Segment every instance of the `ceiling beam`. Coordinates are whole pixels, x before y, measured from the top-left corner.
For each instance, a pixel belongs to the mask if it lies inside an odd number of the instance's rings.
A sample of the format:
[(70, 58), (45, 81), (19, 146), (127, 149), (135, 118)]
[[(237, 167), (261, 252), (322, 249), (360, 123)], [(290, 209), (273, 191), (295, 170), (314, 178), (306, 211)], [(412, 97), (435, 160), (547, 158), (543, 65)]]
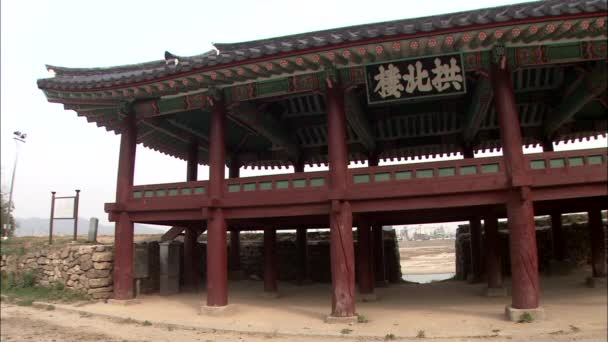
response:
[(471, 143), (475, 138), (479, 130), (481, 125), (486, 118), (493, 98), (493, 91), (489, 77), (481, 76), (476, 85), (471, 102), (467, 110), (463, 130), (463, 138), (466, 143)]
[(582, 81), (577, 85), (575, 89), (570, 92), (570, 95), (565, 97), (552, 113), (551, 112), (544, 124), (544, 130), (545, 136), (550, 137), (564, 124), (569, 121), (587, 104), (595, 99), (606, 90), (608, 81), (606, 78), (607, 67), (605, 62), (601, 61), (594, 69), (586, 73)]
[[(209, 137), (195, 129), (191, 128), (184, 124), (180, 123), (173, 119), (166, 119), (166, 122), (175, 127), (185, 131), (198, 138), (199, 140), (199, 144), (205, 144), (203, 145), (209, 146)], [(205, 149), (206, 151), (206, 146)]]
[(345, 93), (345, 108), (347, 121), (351, 128), (356, 134), (363, 145), (364, 145), (368, 152), (372, 152), (376, 150), (376, 143), (374, 134), (360, 102), (352, 90)]
[(240, 122), (251, 128), (253, 130), (258, 134), (266, 138), (272, 143), (280, 146), (285, 149), (290, 160), (297, 160), (300, 154), (300, 150), (297, 144), (289, 137), (287, 128), (269, 114), (260, 112), (252, 103), (243, 102), (234, 107), (231, 114), (232, 119)]

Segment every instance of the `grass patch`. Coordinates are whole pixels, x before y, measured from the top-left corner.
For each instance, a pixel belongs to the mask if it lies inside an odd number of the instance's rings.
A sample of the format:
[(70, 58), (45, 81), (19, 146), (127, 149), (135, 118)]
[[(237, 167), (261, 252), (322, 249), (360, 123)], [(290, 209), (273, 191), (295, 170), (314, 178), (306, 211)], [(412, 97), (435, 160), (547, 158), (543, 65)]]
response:
[(396, 338), (396, 336), (394, 334), (390, 333), (388, 334), (386, 334), (384, 338), (384, 340), (395, 340)]
[(19, 299), (16, 304), (19, 306), (32, 306), (33, 304), (33, 300), (31, 299)]
[(369, 321), (367, 317), (365, 315), (361, 314), (357, 314), (357, 322), (360, 323), (368, 323)]
[(424, 330), (419, 330), (416, 337), (419, 338), (426, 338), (426, 335)]
[(534, 317), (528, 312), (524, 312), (520, 317), (518, 323), (531, 323), (534, 321)]
[(142, 323), (144, 327), (145, 326), (151, 326), (152, 324), (150, 321), (146, 320)]
[(45, 309), (48, 311), (51, 311), (55, 310), (55, 306), (53, 305), (47, 305)]
[(342, 335), (343, 334), (350, 334), (353, 330), (351, 329), (345, 328), (340, 331)]
[(125, 324), (136, 324), (137, 322), (137, 321), (129, 317), (129, 318), (120, 319), (118, 322), (118, 323)]
[(21, 301), (48, 301), (71, 302), (88, 300), (88, 296), (84, 292), (68, 289), (61, 283), (54, 283), (49, 286), (36, 285), (35, 280), (36, 276), (32, 271), (18, 273), (1, 273), (0, 293), (9, 297), (18, 299)]

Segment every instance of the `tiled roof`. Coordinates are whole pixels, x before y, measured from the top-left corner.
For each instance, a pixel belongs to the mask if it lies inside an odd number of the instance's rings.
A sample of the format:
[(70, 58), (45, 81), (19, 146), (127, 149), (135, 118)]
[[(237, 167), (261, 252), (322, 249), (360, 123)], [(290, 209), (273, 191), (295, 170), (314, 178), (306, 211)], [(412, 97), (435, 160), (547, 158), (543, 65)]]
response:
[(280, 37), (247, 42), (223, 44), (214, 44), (219, 51), (213, 50), (203, 54), (187, 57), (176, 56), (165, 52), (165, 59), (145, 63), (103, 68), (68, 68), (53, 66), (46, 66), (55, 72), (55, 78), (37, 80), (40, 89), (67, 89), (84, 91), (95, 88), (102, 88), (155, 80), (187, 73), (194, 70), (220, 68), (231, 63), (241, 64), (259, 58), (269, 58), (283, 54), (296, 54), (315, 49), (326, 49), (349, 44), (358, 44), (395, 37), (455, 30), (462, 30), (511, 22), (556, 18), (565, 15), (606, 12), (608, 6), (608, 0), (547, 0), (513, 5), (419, 18), (361, 25)]

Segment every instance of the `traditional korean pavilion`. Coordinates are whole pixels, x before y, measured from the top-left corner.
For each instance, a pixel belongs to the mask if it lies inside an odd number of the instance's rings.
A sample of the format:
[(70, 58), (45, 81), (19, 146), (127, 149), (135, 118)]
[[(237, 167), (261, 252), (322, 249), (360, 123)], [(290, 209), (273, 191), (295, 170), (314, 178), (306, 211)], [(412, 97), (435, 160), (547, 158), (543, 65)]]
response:
[[(116, 300), (133, 298), (133, 222), (171, 225), (175, 234), (185, 229), (185, 280), (193, 286), (199, 282), (193, 257), (196, 240), (203, 231), (207, 231), (207, 310), (228, 305), (227, 230), (238, 260), (238, 231), (264, 228), (266, 249), (274, 250), (277, 229), (298, 229), (299, 267), (306, 256), (306, 228), (331, 227), (332, 306), (330, 319), (354, 318), (356, 296), (374, 296), (374, 268), (384, 266), (380, 240), (383, 225), (470, 220), (474, 274), (480, 278), (481, 262), (485, 262), (489, 290), (503, 287), (497, 243), (497, 219), (508, 218), (512, 282), (510, 310), (541, 311), (534, 215), (552, 215), (555, 253), (564, 253), (560, 214), (588, 211), (593, 242), (593, 272), (596, 277), (606, 276), (606, 257), (600, 211), (608, 204), (607, 148), (553, 152), (555, 144), (590, 139), (607, 133), (607, 64), (607, 0), (564, 0), (527, 3), (428, 17), (369, 24), (238, 43), (215, 44), (216, 49), (196, 56), (179, 56), (166, 51), (164, 59), (140, 64), (101, 68), (71, 68), (47, 66), (56, 76), (37, 81), (49, 102), (61, 104), (99, 126), (121, 135), (116, 202), (104, 205), (111, 221), (116, 222), (114, 293)], [(133, 186), (136, 143), (187, 161), (186, 178), (178, 183)], [(261, 169), (292, 167), (294, 174), (239, 178), (241, 167)], [(462, 155), (462, 159), (383, 166), (378, 161)], [(265, 291), (277, 291), (276, 261), (271, 251), (266, 262)], [(197, 180), (197, 165), (209, 165), (209, 180)], [(502, 157), (475, 157), (476, 152), (502, 149)], [(544, 153), (523, 154), (522, 147), (542, 145)], [(352, 227), (357, 227), (359, 261), (356, 266)], [(330, 171), (304, 172), (305, 166), (328, 165)], [(481, 258), (481, 219), (485, 230), (485, 261)], [(347, 168), (351, 163), (367, 163), (367, 167)]]

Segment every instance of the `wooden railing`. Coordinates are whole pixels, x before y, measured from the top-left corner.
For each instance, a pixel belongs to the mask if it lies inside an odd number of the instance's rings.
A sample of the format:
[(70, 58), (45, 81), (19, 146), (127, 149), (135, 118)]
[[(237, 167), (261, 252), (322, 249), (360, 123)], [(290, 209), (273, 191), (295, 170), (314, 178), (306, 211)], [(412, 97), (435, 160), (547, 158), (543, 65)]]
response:
[(226, 180), (227, 186), (225, 190), (227, 194), (244, 193), (256, 191), (270, 191), (274, 190), (278, 191), (285, 190), (312, 190), (327, 189), (329, 175), (327, 171), (311, 172), (301, 173), (283, 174), (230, 179)]
[[(378, 185), (390, 183), (395, 184), (405, 184), (405, 182), (426, 182), (434, 180), (469, 179), (480, 176), (489, 177), (503, 175), (505, 170), (502, 156), (482, 158), (465, 159), (420, 163), (349, 169), (348, 174), (348, 183), (351, 188), (355, 189), (360, 186)], [(329, 171), (322, 171), (227, 179), (225, 182), (226, 186), (224, 190), (227, 197), (244, 196), (248, 197), (252, 194), (259, 193), (280, 192), (284, 194), (293, 191), (294, 197), (301, 191), (323, 192), (328, 189)], [(608, 148), (529, 154), (523, 156), (529, 167), (531, 173), (535, 174), (539, 170), (564, 169), (578, 167), (606, 166), (608, 159)], [(206, 196), (209, 181), (187, 182), (133, 186), (133, 200), (187, 196)]]
[(349, 169), (349, 183), (352, 185), (371, 183), (379, 183), (395, 181), (403, 181), (436, 178), (444, 179), (450, 177), (463, 176), (463, 177), (487, 174), (493, 174), (502, 173), (504, 169), (502, 157), (492, 157), (488, 158), (465, 159), (435, 162), (405, 164), (354, 169)]
[(190, 181), (192, 182), (170, 183), (133, 186), (133, 199), (158, 198), (181, 196), (205, 195), (207, 190), (208, 181)]
[(525, 157), (531, 170), (552, 169), (566, 168), (586, 166), (595, 166), (605, 164), (607, 163), (608, 155), (608, 149), (602, 148), (597, 149), (577, 150), (570, 151), (538, 153), (525, 155)]

